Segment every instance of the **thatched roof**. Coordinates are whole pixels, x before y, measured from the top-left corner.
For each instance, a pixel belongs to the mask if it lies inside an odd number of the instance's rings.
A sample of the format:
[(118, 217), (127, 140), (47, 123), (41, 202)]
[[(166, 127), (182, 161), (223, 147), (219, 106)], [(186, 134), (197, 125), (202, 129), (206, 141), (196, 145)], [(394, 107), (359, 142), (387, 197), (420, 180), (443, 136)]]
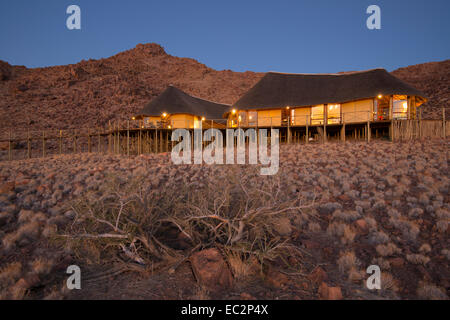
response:
[(205, 100), (192, 96), (173, 86), (169, 86), (168, 88), (144, 107), (135, 117), (152, 116), (159, 116), (165, 112), (169, 114), (189, 114), (204, 117), (207, 119), (222, 119), (224, 112), (230, 108), (230, 105), (222, 104), (217, 103)]
[(241, 109), (261, 109), (280, 108), (290, 106), (309, 106), (330, 103), (341, 103), (363, 99), (377, 97), (379, 94), (386, 95), (396, 94), (401, 95), (411, 95), (424, 97), (423, 93), (406, 83), (392, 75), (384, 69), (374, 69), (366, 71), (353, 72), (338, 74), (289, 74), (269, 72), (252, 88), (233, 105), (234, 108)]

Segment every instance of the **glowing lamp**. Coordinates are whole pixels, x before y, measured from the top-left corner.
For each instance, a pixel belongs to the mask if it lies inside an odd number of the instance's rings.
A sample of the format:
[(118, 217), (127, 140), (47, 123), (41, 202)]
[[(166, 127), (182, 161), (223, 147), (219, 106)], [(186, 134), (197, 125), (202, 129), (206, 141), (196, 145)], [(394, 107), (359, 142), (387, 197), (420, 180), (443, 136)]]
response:
[(164, 118), (167, 116), (167, 113), (164, 112), (162, 115)]
[(200, 120), (205, 121), (205, 117), (201, 117), (203, 118)]
[(378, 99), (381, 99), (383, 97), (380, 93), (378, 96)]
[(236, 109), (233, 109), (232, 112), (232, 114), (236, 114)]

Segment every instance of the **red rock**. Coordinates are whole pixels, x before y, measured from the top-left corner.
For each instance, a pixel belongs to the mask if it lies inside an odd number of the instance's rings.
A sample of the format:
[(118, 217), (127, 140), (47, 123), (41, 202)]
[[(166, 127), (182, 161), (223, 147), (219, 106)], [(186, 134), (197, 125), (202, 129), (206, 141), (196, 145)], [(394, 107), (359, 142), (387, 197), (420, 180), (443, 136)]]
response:
[(305, 248), (310, 249), (316, 249), (320, 247), (320, 243), (315, 241), (309, 240), (303, 240), (302, 243), (305, 247)]
[(325, 271), (320, 267), (316, 267), (311, 273), (308, 277), (311, 282), (316, 285), (318, 285), (322, 283), (324, 281), (328, 279), (328, 277)]
[(215, 248), (211, 248), (194, 253), (190, 258), (192, 269), (197, 280), (200, 284), (211, 290), (231, 288), (232, 284), (232, 275), (227, 265), (219, 251)]
[(321, 285), (319, 288), (318, 292), (321, 299), (326, 300), (342, 300), (343, 298), (342, 294), (341, 289), (340, 287), (330, 287), (324, 282), (323, 281)]
[(246, 292), (242, 293), (241, 292), (240, 298), (243, 300), (258, 300), (255, 297), (248, 293), (244, 293)]
[(15, 186), (15, 182), (6, 182), (0, 186), (0, 194), (4, 193), (8, 193), (12, 191), (14, 191)]
[(338, 195), (338, 199), (345, 202), (348, 201), (352, 200), (351, 199), (348, 195), (344, 194), (343, 194), (339, 196)]
[(397, 268), (399, 268), (403, 266), (404, 264), (404, 259), (403, 259), (399, 257), (395, 257), (397, 258), (393, 258), (389, 260), (391, 266)]
[(15, 185), (18, 186), (26, 185), (30, 183), (30, 180), (28, 179), (23, 179), (19, 181), (17, 181), (16, 180)]
[(356, 221), (355, 220), (355, 225), (359, 233), (364, 234), (368, 233), (368, 227), (366, 221), (364, 219), (360, 219)]
[(278, 271), (271, 269), (270, 269), (266, 276), (265, 280), (267, 283), (275, 288), (282, 288), (286, 286), (290, 281), (290, 279), (284, 274)]

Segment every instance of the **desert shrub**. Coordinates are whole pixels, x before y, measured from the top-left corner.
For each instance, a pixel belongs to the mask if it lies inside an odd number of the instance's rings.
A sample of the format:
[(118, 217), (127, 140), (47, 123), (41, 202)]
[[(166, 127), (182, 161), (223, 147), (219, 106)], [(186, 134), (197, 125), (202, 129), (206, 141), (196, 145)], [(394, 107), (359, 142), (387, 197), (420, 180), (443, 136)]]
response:
[(377, 223), (375, 219), (371, 217), (368, 217), (364, 218), (364, 219), (369, 229), (369, 230), (373, 231), (371, 230), (377, 230)]
[(299, 195), (286, 194), (280, 176), (261, 177), (257, 170), (236, 168), (227, 174), (211, 175), (200, 183), (181, 184), (175, 188), (157, 188), (143, 178), (130, 181), (125, 181), (118, 177), (111, 176), (98, 191), (90, 192), (72, 204), (72, 210), (76, 213), (73, 222), (62, 235), (76, 251), (100, 248), (97, 259), (112, 258), (119, 252), (126, 258), (140, 264), (147, 265), (151, 262), (154, 268), (184, 257), (168, 236), (175, 231), (179, 234), (176, 238), (182, 237), (192, 250), (204, 247), (217, 246), (245, 254), (247, 258), (256, 257), (262, 265), (267, 260), (273, 260), (282, 255), (300, 254), (295, 248), (288, 245), (280, 238), (279, 221), (291, 221), (300, 214), (311, 214), (312, 211), (304, 210), (312, 207), (314, 202), (308, 203)]
[(420, 208), (415, 207), (417, 208), (412, 208), (409, 212), (408, 214), (410, 218), (415, 218), (419, 217), (423, 214), (424, 210)]
[(330, 223), (327, 229), (327, 234), (332, 237), (340, 237), (344, 235), (345, 228), (347, 227), (347, 224), (335, 221), (335, 222)]
[(386, 272), (382, 272), (381, 275), (381, 286), (382, 290), (389, 291), (394, 291), (394, 292), (398, 291), (398, 287), (396, 282), (394, 278), (391, 274)]
[(400, 218), (401, 216), (401, 215), (398, 211), (398, 210), (393, 208), (389, 208), (387, 211), (388, 215), (393, 218)]
[(41, 257), (37, 258), (31, 262), (31, 269), (35, 274), (40, 275), (46, 275), (50, 273), (54, 264), (53, 260), (42, 258), (44, 257)]
[(422, 245), (419, 249), (420, 252), (423, 253), (427, 253), (431, 252), (431, 247), (430, 245), (425, 243), (425, 244)]
[(381, 244), (376, 246), (376, 250), (379, 255), (383, 257), (390, 256), (401, 253), (401, 251), (396, 245), (392, 243), (389, 243), (385, 245), (381, 245)]
[(443, 254), (445, 258), (446, 257), (447, 260), (450, 260), (450, 250), (446, 249), (442, 249), (441, 252), (442, 256)]
[(420, 299), (427, 300), (447, 300), (448, 298), (447, 294), (445, 293), (445, 289), (436, 286), (432, 284), (429, 284), (421, 283), (418, 288), (417, 290), (417, 294)]
[(41, 223), (32, 220), (23, 224), (16, 230), (6, 234), (2, 240), (3, 248), (8, 251), (14, 248), (18, 245), (24, 244), (26, 242), (30, 242), (36, 240), (40, 233), (40, 229)]
[(347, 251), (343, 253), (342, 253), (340, 257), (337, 261), (339, 270), (342, 274), (346, 274), (350, 272), (350, 271), (354, 269), (356, 270), (357, 268), (360, 264), (360, 262), (356, 257), (355, 253), (352, 251)]
[(402, 218), (390, 218), (389, 221), (390, 224), (401, 231), (403, 236), (406, 240), (412, 241), (416, 240), (417, 237), (420, 232), (420, 229), (417, 224), (414, 223)]
[(420, 265), (426, 265), (430, 260), (430, 258), (421, 254), (407, 254), (406, 257), (407, 261), (413, 264)]
[(436, 226), (437, 230), (441, 233), (445, 233), (446, 232), (448, 228), (449, 220), (439, 220), (438, 222), (437, 220)]
[(383, 270), (390, 270), (391, 266), (389, 261), (381, 257), (377, 257), (373, 259), (372, 260), (371, 264), (376, 265), (377, 265)]
[(360, 214), (355, 211), (346, 211), (336, 210), (333, 214), (333, 219), (336, 219), (341, 220), (345, 222), (352, 222), (360, 218)]
[(308, 225), (308, 230), (311, 232), (316, 233), (322, 231), (322, 229), (319, 223), (315, 222), (309, 222)]
[(450, 219), (450, 211), (447, 210), (442, 208), (440, 208), (436, 210), (436, 217), (438, 220), (443, 219)]
[(390, 240), (388, 235), (382, 231), (374, 231), (376, 232), (372, 232), (369, 237), (369, 243), (374, 244), (372, 245), (384, 244), (388, 242)]

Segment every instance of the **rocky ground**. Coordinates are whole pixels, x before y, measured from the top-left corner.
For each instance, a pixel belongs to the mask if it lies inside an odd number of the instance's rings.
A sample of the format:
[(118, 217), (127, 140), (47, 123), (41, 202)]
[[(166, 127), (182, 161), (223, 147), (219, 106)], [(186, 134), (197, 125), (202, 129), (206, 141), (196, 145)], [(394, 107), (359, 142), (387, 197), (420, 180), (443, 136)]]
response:
[[(150, 155), (128, 158), (121, 156), (91, 154), (69, 155), (0, 163), (0, 297), (6, 299), (103, 299), (107, 298), (167, 299), (448, 299), (450, 286), (449, 197), (450, 179), (448, 161), (450, 140), (393, 143), (387, 142), (281, 146), (279, 174), (274, 177), (255, 176), (250, 180), (232, 180), (250, 173), (251, 168), (244, 166), (208, 166), (172, 165), (168, 154)], [(262, 230), (270, 241), (265, 250), (236, 252), (244, 247), (244, 238), (236, 240), (232, 246), (225, 245), (220, 235), (191, 238), (190, 229), (174, 228), (172, 235), (154, 233), (171, 257), (157, 261), (142, 255), (133, 255), (118, 243), (104, 243), (86, 238), (89, 250), (82, 251), (64, 237), (99, 229), (103, 232), (114, 232), (114, 228), (85, 225), (73, 205), (86, 194), (94, 195), (94, 203), (104, 202), (104, 191), (112, 176), (120, 180), (123, 189), (136, 178), (144, 176), (149, 189), (159, 195), (159, 203), (172, 203), (188, 184), (201, 191), (209, 183), (228, 179), (232, 199), (240, 197), (235, 193), (252, 188), (261, 188), (261, 196), (281, 200), (277, 208), (283, 208), (283, 201), (302, 199), (300, 206), (288, 211), (263, 213), (268, 217), (276, 217), (261, 229), (257, 219), (247, 225), (245, 232), (250, 235), (254, 230)], [(82, 268), (82, 290), (66, 290), (66, 268), (73, 263)], [(365, 285), (367, 266), (377, 264), (382, 270), (381, 290), (369, 291)], [(281, 247), (291, 250), (287, 256), (271, 254)], [(274, 193), (265, 191), (264, 186), (276, 180)], [(202, 231), (214, 222), (207, 220)], [(118, 254), (128, 253), (128, 261)], [(213, 226), (220, 231), (222, 223)], [(124, 216), (134, 213), (125, 211)]]

